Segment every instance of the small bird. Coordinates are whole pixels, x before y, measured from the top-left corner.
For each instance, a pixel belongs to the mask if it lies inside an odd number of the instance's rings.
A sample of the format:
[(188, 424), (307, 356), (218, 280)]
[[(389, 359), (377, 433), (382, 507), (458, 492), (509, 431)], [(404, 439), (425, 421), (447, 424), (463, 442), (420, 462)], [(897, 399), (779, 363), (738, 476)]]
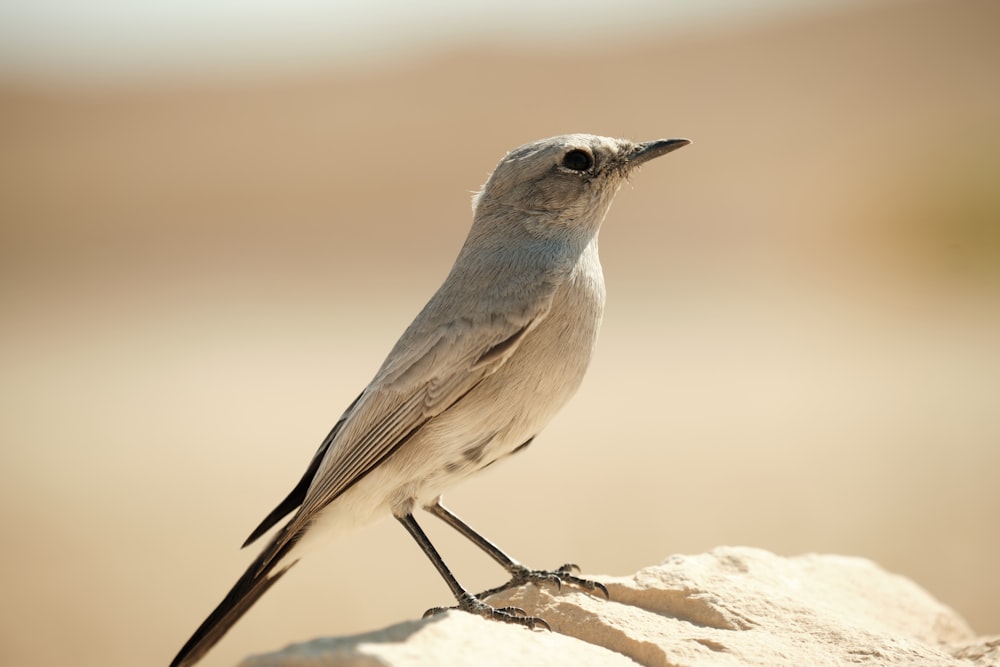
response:
[[(578, 389), (595, 347), (605, 300), (604, 278), (598, 256), (598, 232), (619, 187), (641, 164), (691, 143), (685, 139), (663, 139), (642, 143), (584, 134), (570, 134), (528, 143), (505, 155), (474, 199), (472, 228), (446, 280), (393, 347), (372, 381), (344, 412), (320, 446), (298, 484), (254, 530), (243, 546), (253, 543), (291, 514), (227, 595), (180, 650), (170, 667), (194, 665), (299, 558), (307, 545), (319, 535), (339, 534), (390, 514), (406, 528), (447, 583), (462, 610), (489, 618), (531, 627), (549, 627), (518, 608), (494, 608), (482, 600), (490, 594), (526, 582), (568, 583), (608, 595), (603, 585), (574, 576), (572, 564), (550, 571), (528, 569), (483, 537), (441, 503), (441, 494), (451, 485), (502, 458), (524, 449)], [(464, 535), (510, 572), (511, 581), (476, 596), (458, 583), (412, 514), (421, 507)]]

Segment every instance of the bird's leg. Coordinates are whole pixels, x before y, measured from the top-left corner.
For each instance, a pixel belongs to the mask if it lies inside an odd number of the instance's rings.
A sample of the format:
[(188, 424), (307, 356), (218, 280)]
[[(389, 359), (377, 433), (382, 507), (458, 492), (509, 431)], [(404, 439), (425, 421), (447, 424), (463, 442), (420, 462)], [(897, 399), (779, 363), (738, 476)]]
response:
[[(478, 597), (471, 594), (459, 583), (414, 518), (411, 513), (397, 518), (415, 540), (436, 568), (451, 590), (459, 604), (455, 608), (490, 619), (525, 626), (531, 628), (540, 627), (551, 629), (547, 622), (540, 618), (528, 616), (524, 610), (516, 607), (495, 608), (481, 601)], [(427, 610), (424, 614), (424, 618), (446, 611), (447, 607), (438, 607)]]
[(520, 563), (477, 532), (454, 513), (442, 505), (439, 497), (431, 504), (425, 507), (426, 510), (459, 532), (481, 549), (508, 571), (512, 578), (505, 584), (478, 594), (476, 598), (483, 599), (499, 592), (530, 582), (537, 584), (549, 582), (560, 588), (564, 582), (591, 592), (598, 591), (609, 600), (608, 590), (603, 584), (575, 576), (572, 572), (580, 570), (576, 564), (568, 563), (552, 571), (530, 569)]

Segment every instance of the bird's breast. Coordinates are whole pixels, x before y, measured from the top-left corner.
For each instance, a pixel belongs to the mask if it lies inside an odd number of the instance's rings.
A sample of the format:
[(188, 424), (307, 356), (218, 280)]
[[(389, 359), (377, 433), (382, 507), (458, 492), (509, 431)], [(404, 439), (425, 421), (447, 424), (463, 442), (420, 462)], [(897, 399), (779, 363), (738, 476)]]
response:
[(485, 465), (509, 453), (542, 430), (579, 388), (593, 354), (602, 318), (605, 297), (603, 277), (595, 249), (585, 254), (557, 290), (550, 309), (544, 318), (527, 333), (514, 352), (499, 369), (483, 381), (447, 413), (440, 416), (438, 426), (468, 442), (477, 464)]

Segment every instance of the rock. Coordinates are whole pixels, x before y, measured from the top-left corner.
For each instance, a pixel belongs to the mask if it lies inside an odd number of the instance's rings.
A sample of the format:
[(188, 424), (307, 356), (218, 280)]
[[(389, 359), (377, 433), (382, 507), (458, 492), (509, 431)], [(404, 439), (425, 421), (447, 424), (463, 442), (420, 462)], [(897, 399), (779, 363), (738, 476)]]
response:
[(1000, 667), (1000, 637), (976, 637), (965, 621), (910, 580), (887, 572), (866, 559), (829, 555), (805, 555), (786, 559), (759, 549), (724, 547), (703, 555), (674, 557), (627, 577), (598, 577), (609, 589), (611, 601), (576, 590), (527, 585), (489, 598), (494, 606), (518, 606), (547, 620), (553, 631), (529, 630), (453, 611), (421, 621), (410, 621), (368, 634), (300, 643), (276, 653), (247, 658), (239, 667), (372, 667), (426, 665), (643, 665), (659, 667), (759, 665), (763, 666), (880, 665), (968, 665)]

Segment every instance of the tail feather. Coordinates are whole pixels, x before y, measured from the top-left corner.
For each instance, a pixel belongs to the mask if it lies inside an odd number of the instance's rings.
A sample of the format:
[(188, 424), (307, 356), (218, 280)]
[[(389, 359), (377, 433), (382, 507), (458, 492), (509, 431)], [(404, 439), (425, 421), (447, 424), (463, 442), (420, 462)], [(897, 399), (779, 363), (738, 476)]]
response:
[(297, 561), (293, 561), (277, 569), (278, 566), (294, 545), (295, 539), (286, 539), (283, 530), (250, 566), (225, 597), (188, 640), (171, 663), (169, 667), (189, 667), (200, 660), (273, 584), (277, 582)]

